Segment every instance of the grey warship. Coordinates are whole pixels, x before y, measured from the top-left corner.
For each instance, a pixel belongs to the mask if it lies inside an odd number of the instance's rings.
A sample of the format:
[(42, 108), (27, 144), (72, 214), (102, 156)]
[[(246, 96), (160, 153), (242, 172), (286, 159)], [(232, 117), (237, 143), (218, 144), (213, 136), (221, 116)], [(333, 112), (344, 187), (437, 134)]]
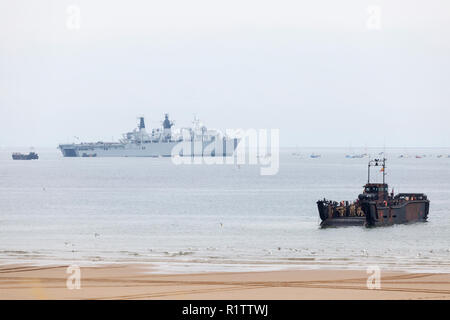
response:
[[(122, 138), (117, 142), (106, 142), (100, 141), (96, 142), (59, 144), (59, 147), (64, 157), (171, 157), (175, 155), (184, 156), (232, 156), (239, 142), (239, 138), (232, 138), (227, 136), (216, 130), (211, 130), (204, 126), (196, 117), (193, 122), (193, 127), (183, 127), (176, 131), (172, 129), (174, 124), (169, 118), (169, 114), (165, 114), (165, 117), (160, 128), (153, 128), (149, 133), (146, 128), (144, 117), (139, 117), (139, 123), (137, 128), (130, 132), (125, 133)], [(174, 147), (181, 143), (187, 147), (182, 151), (173, 154)]]

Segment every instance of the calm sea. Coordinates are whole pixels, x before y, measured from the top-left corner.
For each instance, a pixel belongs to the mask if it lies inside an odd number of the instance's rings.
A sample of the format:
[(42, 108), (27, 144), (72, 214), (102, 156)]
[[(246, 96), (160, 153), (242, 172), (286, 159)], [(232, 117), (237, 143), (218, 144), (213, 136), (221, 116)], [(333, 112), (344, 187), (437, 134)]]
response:
[[(296, 268), (361, 268), (377, 265), (382, 268), (421, 271), (450, 272), (450, 157), (438, 158), (439, 150), (408, 150), (409, 155), (426, 154), (424, 158), (398, 158), (402, 150), (389, 150), (387, 179), (396, 192), (425, 192), (431, 201), (429, 222), (370, 229), (355, 227), (320, 230), (316, 201), (324, 197), (337, 200), (354, 200), (360, 192), (367, 178), (367, 159), (345, 159), (345, 149), (295, 150), (301, 155), (293, 155), (291, 150), (282, 150), (279, 173), (273, 176), (261, 176), (257, 165), (174, 165), (170, 158), (63, 158), (57, 149), (35, 150), (41, 155), (38, 161), (12, 161), (11, 150), (2, 149), (0, 153), (0, 263), (30, 262), (37, 264), (61, 263), (82, 265), (105, 263), (150, 263), (159, 272), (233, 271)], [(323, 155), (316, 160), (309, 157), (312, 152)]]

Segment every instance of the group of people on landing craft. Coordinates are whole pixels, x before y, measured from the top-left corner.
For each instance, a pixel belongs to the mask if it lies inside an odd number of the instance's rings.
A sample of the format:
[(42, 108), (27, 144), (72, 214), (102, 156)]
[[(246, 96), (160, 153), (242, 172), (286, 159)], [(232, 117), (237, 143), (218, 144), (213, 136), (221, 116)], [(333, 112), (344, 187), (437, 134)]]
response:
[(339, 203), (335, 201), (331, 201), (324, 199), (323, 201), (328, 204), (328, 211), (329, 209), (328, 215), (331, 217), (363, 217), (364, 213), (359, 203), (359, 200), (355, 200), (355, 201), (351, 203), (348, 201), (342, 201)]

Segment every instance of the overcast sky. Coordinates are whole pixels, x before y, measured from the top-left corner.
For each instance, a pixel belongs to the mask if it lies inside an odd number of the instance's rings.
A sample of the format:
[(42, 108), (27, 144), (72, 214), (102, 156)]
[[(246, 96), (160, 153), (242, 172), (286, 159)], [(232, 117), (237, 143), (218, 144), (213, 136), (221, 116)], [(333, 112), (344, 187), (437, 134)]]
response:
[[(386, 146), (450, 146), (450, 2), (434, 0), (340, 0), (301, 1), (297, 0), (149, 0), (145, 1), (81, 0), (28, 0), (0, 1), (0, 146), (43, 146), (56, 147), (58, 143), (75, 141), (74, 135), (85, 141), (110, 140), (135, 127), (139, 114), (146, 117), (148, 127), (159, 126), (166, 111), (178, 126), (188, 126), (195, 113), (210, 128), (280, 128), (281, 146), (382, 146), (386, 140)], [(381, 20), (377, 18), (371, 6), (381, 8)], [(80, 13), (79, 26), (76, 20), (78, 7)]]

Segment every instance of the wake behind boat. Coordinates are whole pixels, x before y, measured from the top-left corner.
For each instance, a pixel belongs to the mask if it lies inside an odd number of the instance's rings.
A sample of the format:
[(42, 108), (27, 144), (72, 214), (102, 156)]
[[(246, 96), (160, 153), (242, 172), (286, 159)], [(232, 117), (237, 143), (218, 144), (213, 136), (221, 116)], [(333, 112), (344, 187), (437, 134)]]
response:
[(187, 142), (188, 147), (176, 154), (182, 156), (232, 156), (240, 140), (236, 138), (230, 138), (216, 130), (208, 130), (198, 119), (194, 119), (193, 128), (182, 128), (176, 131), (172, 130), (173, 124), (167, 113), (161, 127), (152, 129), (150, 134), (146, 130), (144, 117), (139, 117), (139, 124), (137, 128), (130, 132), (123, 134), (123, 138), (118, 142), (94, 142), (74, 144), (60, 144), (59, 147), (64, 157), (168, 157), (173, 156), (172, 152), (174, 147), (178, 144)]

